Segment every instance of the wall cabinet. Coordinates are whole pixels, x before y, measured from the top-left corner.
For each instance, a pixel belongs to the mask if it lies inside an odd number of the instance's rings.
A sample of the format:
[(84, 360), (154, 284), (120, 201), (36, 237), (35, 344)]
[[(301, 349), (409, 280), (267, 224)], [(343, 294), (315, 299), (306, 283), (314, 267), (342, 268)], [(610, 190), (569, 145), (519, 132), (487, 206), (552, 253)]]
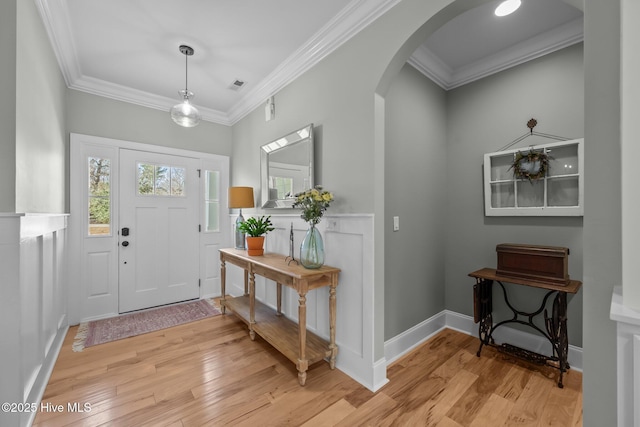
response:
[[(484, 154), (484, 185), (485, 215), (490, 216), (582, 216), (584, 211), (583, 201), (584, 195), (584, 158), (583, 138), (572, 140)], [(512, 166), (519, 152), (525, 154), (532, 150), (546, 153), (549, 157), (548, 169), (544, 177), (534, 180), (523, 179), (515, 176)]]

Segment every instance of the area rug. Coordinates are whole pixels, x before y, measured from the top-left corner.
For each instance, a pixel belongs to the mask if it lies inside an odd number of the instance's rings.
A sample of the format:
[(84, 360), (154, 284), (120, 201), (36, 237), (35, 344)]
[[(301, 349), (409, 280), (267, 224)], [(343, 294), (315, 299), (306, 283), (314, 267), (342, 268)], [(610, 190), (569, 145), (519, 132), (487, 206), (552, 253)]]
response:
[(156, 331), (218, 315), (220, 311), (214, 304), (213, 300), (207, 299), (165, 306), (161, 307), (127, 314), (110, 318), (81, 323), (74, 340), (73, 351), (80, 352), (85, 348), (142, 334)]

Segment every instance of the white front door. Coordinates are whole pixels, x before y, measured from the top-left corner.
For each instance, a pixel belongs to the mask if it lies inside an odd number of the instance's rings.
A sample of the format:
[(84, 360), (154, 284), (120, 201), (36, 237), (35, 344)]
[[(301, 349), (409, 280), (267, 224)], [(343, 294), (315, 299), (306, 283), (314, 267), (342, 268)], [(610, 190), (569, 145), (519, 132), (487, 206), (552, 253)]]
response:
[(199, 298), (199, 217), (198, 206), (199, 180), (198, 175), (199, 159), (134, 150), (120, 149), (120, 172), (119, 187), (120, 191), (119, 216), (119, 297), (118, 304), (120, 313), (191, 299)]
[[(195, 298), (220, 296), (220, 273), (218, 248), (230, 246), (231, 223), (227, 208), (227, 188), (229, 184), (229, 158), (225, 156), (71, 133), (70, 154), (70, 207), (69, 228), (70, 252), (68, 269), (69, 283), (69, 324), (113, 316), (127, 311)], [(138, 181), (138, 163), (142, 163), (141, 182)], [(122, 236), (122, 228), (129, 228), (128, 236)]]

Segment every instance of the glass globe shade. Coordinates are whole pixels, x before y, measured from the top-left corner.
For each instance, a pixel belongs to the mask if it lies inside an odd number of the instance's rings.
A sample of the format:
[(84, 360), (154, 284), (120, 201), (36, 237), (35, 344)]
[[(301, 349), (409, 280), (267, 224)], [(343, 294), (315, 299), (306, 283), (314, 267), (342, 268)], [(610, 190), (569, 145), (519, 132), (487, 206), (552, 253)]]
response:
[(201, 118), (201, 116), (197, 108), (190, 103), (190, 98), (194, 97), (193, 93), (185, 91), (179, 91), (183, 95), (184, 101), (173, 106), (170, 111), (171, 117), (176, 124), (185, 127), (193, 127), (198, 125)]

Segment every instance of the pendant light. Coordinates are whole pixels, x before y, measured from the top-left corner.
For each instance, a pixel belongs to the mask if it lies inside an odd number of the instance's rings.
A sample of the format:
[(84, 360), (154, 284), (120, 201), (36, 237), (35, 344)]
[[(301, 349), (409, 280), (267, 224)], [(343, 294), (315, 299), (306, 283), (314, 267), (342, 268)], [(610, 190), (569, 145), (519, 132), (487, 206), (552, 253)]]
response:
[(185, 55), (185, 89), (178, 92), (183, 97), (183, 102), (177, 104), (172, 107), (170, 113), (171, 113), (171, 117), (176, 124), (185, 127), (193, 127), (199, 124), (201, 117), (199, 112), (195, 106), (191, 104), (190, 99), (194, 97), (194, 93), (188, 90), (187, 79), (187, 62), (188, 56), (192, 56), (194, 53), (194, 49), (189, 46), (181, 45), (179, 47), (180, 52)]

